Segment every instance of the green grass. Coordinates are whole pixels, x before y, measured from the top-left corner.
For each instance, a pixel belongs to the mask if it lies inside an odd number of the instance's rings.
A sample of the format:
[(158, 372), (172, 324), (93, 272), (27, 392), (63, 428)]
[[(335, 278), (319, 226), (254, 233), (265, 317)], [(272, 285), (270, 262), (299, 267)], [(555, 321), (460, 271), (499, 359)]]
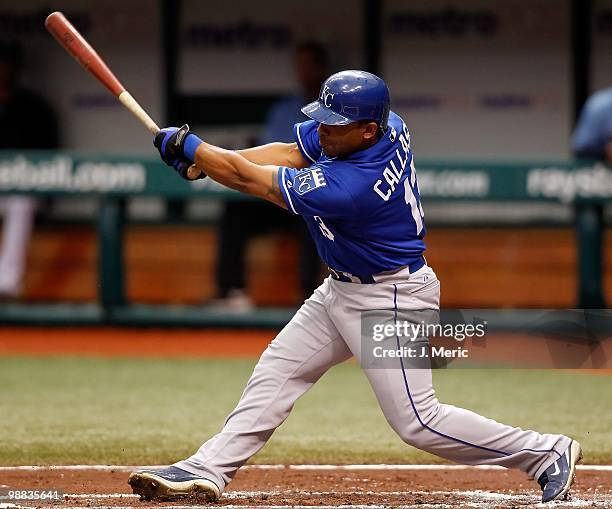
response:
[[(0, 465), (92, 463), (121, 464), (165, 464), (188, 456), (221, 427), (225, 417), (236, 403), (255, 363), (242, 360), (155, 360), (0, 357)], [(506, 423), (548, 432), (563, 432), (580, 440), (585, 448), (587, 462), (611, 463), (612, 459), (612, 435), (608, 432), (612, 418), (612, 377), (553, 371), (488, 370), (441, 370), (435, 372), (434, 379), (440, 401), (469, 408)], [(262, 463), (431, 462), (439, 459), (403, 444), (389, 428), (360, 369), (353, 362), (334, 368), (298, 402), (292, 414), (253, 461)]]

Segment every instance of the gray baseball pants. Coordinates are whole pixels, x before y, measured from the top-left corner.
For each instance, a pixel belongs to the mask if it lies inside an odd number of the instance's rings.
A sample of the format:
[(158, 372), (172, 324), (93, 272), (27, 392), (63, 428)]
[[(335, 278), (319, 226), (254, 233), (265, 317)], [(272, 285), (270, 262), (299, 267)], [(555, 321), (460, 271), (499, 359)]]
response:
[(360, 284), (338, 281), (328, 277), (271, 343), (260, 358), (236, 408), (227, 418), (222, 431), (202, 445), (194, 455), (174, 466), (215, 481), (222, 492), (241, 466), (264, 446), (275, 430), (288, 416), (295, 402), (330, 368), (354, 355), (364, 370), (387, 420), (396, 433), (408, 444), (457, 463), (472, 465), (498, 465), (520, 469), (535, 479), (564, 452), (572, 440), (562, 435), (544, 434), (505, 425), (467, 410), (440, 403), (436, 398), (430, 369), (406, 369), (400, 366), (386, 369), (368, 368), (361, 355), (361, 314), (373, 309), (388, 310), (438, 310), (440, 286), (432, 268), (425, 266), (413, 274), (373, 284)]

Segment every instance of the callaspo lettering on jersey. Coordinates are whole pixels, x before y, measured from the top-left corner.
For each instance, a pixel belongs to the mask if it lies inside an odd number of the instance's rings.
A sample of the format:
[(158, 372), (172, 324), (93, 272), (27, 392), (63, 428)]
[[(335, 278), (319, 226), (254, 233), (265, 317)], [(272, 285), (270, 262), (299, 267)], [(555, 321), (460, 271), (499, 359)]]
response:
[(296, 142), (303, 155), (313, 165), (304, 169), (279, 167), (279, 185), (288, 210), (303, 217), (316, 244), (319, 255), (331, 269), (354, 274), (373, 274), (398, 268), (418, 260), (425, 249), (424, 238), (426, 232), (416, 176), (410, 144), (410, 136), (405, 124), (399, 116), (391, 111), (387, 131), (375, 145), (342, 158), (329, 158), (322, 151), (317, 131), (318, 123), (312, 120), (295, 124), (294, 131)]

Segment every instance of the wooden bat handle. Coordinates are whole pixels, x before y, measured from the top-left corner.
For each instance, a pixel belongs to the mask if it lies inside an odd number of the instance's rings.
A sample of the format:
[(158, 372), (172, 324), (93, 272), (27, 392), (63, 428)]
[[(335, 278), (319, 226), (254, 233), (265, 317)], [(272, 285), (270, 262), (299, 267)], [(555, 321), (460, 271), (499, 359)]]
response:
[[(118, 97), (119, 101), (153, 134), (156, 134), (160, 130), (158, 126), (146, 112), (131, 95), (129, 92), (124, 90)], [(190, 180), (195, 180), (199, 178), (202, 172), (193, 163), (188, 170), (187, 175)]]
[(143, 123), (152, 134), (156, 134), (160, 129), (152, 119), (127, 90), (123, 90), (118, 97), (119, 101), (142, 123)]
[[(146, 112), (131, 95), (129, 92), (124, 90), (118, 97), (119, 101), (139, 120), (145, 125), (152, 134), (156, 134), (160, 130), (158, 126)], [(195, 180), (200, 176), (201, 172), (193, 163), (188, 170), (187, 175), (190, 180)]]
[[(131, 95), (129, 92), (124, 90), (118, 97), (119, 101), (143, 124), (145, 125), (152, 134), (156, 134), (160, 130), (158, 126), (146, 112)], [(187, 175), (190, 180), (195, 180), (199, 178), (202, 172), (193, 164), (188, 168)]]

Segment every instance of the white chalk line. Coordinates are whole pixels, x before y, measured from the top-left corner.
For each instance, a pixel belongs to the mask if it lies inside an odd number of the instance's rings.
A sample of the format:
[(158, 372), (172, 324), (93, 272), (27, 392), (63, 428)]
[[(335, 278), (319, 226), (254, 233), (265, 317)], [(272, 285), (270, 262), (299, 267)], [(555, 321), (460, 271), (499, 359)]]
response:
[[(431, 508), (436, 509), (456, 507), (458, 503), (463, 507), (472, 507), (478, 509), (484, 509), (490, 507), (492, 503), (499, 504), (510, 504), (509, 508), (518, 505), (528, 505), (536, 507), (550, 508), (550, 504), (542, 504), (538, 495), (490, 492), (480, 490), (434, 491), (417, 490), (419, 491), (387, 491), (383, 492), (361, 491), (351, 492), (351, 494), (373, 497), (394, 496), (429, 496), (456, 497), (461, 498), (460, 502), (455, 500), (453, 504), (435, 503), (418, 503), (393, 506), (393, 509)], [(290, 503), (285, 504), (265, 505), (265, 499), (261, 499), (262, 504), (249, 506), (230, 504), (220, 504), (218, 509), (285, 509), (289, 508), (302, 509), (347, 509), (351, 507), (359, 509), (379, 509), (390, 508), (389, 504), (382, 504), (298, 505)], [(331, 491), (312, 492), (306, 491), (284, 490), (286, 491), (231, 491), (223, 494), (221, 501), (247, 499), (259, 496), (323, 496), (346, 495), (347, 493)], [(597, 495), (588, 500), (578, 499), (559, 502), (556, 506), (565, 507), (610, 507), (612, 497)], [(112, 494), (64, 494), (65, 499), (114, 499), (137, 498), (137, 495), (125, 493), (116, 493)], [(211, 506), (183, 505), (170, 505), (167, 509), (209, 509)], [(8, 504), (0, 504), (0, 509), (32, 509), (31, 505)], [(138, 506), (94, 506), (98, 509), (139, 509)], [(82, 506), (66, 507), (62, 505), (62, 509), (82, 509)]]
[[(515, 495), (497, 493), (481, 491), (392, 491), (351, 491), (349, 492), (337, 491), (286, 490), (288, 491), (230, 491), (226, 492), (222, 495), (222, 499), (245, 499), (257, 497), (292, 496), (333, 496), (358, 495), (371, 497), (394, 496), (425, 495), (453, 495), (469, 497), (476, 496), (491, 498), (508, 499), (512, 499)], [(108, 499), (139, 498), (138, 495), (126, 493), (100, 494), (78, 493), (80, 494), (64, 494), (64, 499)]]
[[(219, 509), (247, 509), (251, 508), (260, 509), (285, 509), (289, 508), (296, 509), (348, 509), (352, 508), (361, 509), (389, 509), (389, 505), (367, 504), (351, 504), (329, 505), (296, 505), (291, 503), (283, 505), (248, 506), (246, 505), (227, 504), (219, 505)], [(440, 508), (445, 509), (457, 506), (449, 504), (431, 504), (424, 503), (416, 505), (403, 505), (393, 506), (394, 509), (411, 509), (415, 507), (424, 508)], [(167, 505), (167, 509), (210, 509), (210, 505)], [(0, 509), (32, 509), (32, 506), (27, 506), (12, 504), (0, 504)], [(96, 506), (96, 509), (141, 509), (137, 506)], [(83, 506), (62, 506), (61, 509), (83, 509)], [(463, 504), (464, 506), (481, 507), (481, 505), (467, 502)]]
[[(489, 507), (491, 503), (508, 503), (512, 507), (519, 505), (528, 505), (538, 507), (551, 507), (540, 503), (540, 495), (502, 493), (477, 490), (465, 490), (449, 491), (435, 490), (429, 491), (417, 490), (415, 491), (353, 491), (349, 494), (371, 497), (375, 499), (379, 497), (400, 496), (404, 497), (425, 496), (457, 497), (462, 499), (459, 503), (463, 506), (481, 509)], [(308, 497), (319, 496), (347, 496), (347, 492), (327, 491), (306, 491), (286, 490), (284, 491), (233, 491), (227, 492), (222, 495), (220, 508), (227, 509), (235, 508), (246, 509), (250, 507), (257, 509), (285, 509), (289, 507), (301, 509), (329, 508), (340, 509), (346, 505), (330, 506), (297, 505), (289, 503), (285, 505), (266, 505), (265, 501), (270, 497), (281, 496), (304, 496)], [(105, 500), (114, 499), (137, 499), (137, 495), (126, 493), (100, 494), (64, 494), (65, 499)], [(603, 507), (609, 507), (612, 497), (598, 495), (588, 500), (578, 499), (562, 502), (563, 507), (597, 507), (601, 503)], [(421, 503), (420, 504), (392, 506), (398, 509), (421, 508), (425, 507), (440, 508), (452, 507), (454, 505), (435, 503)], [(228, 504), (222, 504), (228, 500), (244, 500), (266, 496), (261, 499), (261, 505), (251, 506)], [(385, 507), (390, 508), (388, 503), (384, 505), (370, 504), (351, 504), (351, 507), (375, 509)], [(0, 509), (18, 509), (26, 507), (31, 509), (31, 506), (18, 506), (14, 504), (0, 504)], [(121, 508), (114, 506), (108, 506), (109, 509), (138, 509), (133, 506), (125, 506)], [(168, 509), (180, 509), (185, 506), (173, 505)], [(77, 509), (70, 507), (61, 509)], [(99, 505), (95, 509), (102, 509)]]
[[(293, 504), (281, 505), (251, 506), (229, 504), (225, 505), (218, 505), (219, 509), (288, 509), (286, 508), (296, 509), (389, 509), (390, 505), (368, 504), (314, 505), (297, 505)], [(429, 503), (416, 503), (418, 504), (392, 506), (393, 509), (452, 509), (457, 507), (457, 504)], [(606, 505), (600, 505), (590, 500), (573, 500), (559, 503), (553, 503), (555, 507), (610, 507)], [(490, 508), (491, 500), (481, 502), (461, 501), (461, 506), (482, 509)], [(172, 505), (167, 507), (173, 509), (210, 509), (210, 505)], [(31, 509), (33, 506), (24, 506), (13, 504), (0, 504), (0, 509)], [(141, 509), (137, 506), (96, 506), (96, 509)], [(526, 502), (532, 507), (545, 508), (550, 509), (551, 504), (533, 503)], [(83, 509), (83, 506), (62, 506), (62, 509)]]
[[(268, 509), (286, 509), (289, 507), (297, 509), (348, 509), (352, 508), (363, 509), (384, 509), (388, 507), (384, 505), (371, 505), (366, 505), (278, 505), (264, 506)], [(171, 505), (166, 507), (174, 509), (210, 509), (211, 505)], [(12, 508), (17, 509), (31, 509), (32, 506), (23, 506), (12, 504), (0, 504), (0, 509)], [(136, 506), (99, 506), (95, 509), (137, 509)], [(225, 509), (246, 509), (251, 506), (239, 505), (224, 505), (219, 507)], [(83, 506), (66, 507), (62, 505), (62, 509), (83, 509)], [(399, 508), (408, 509), (414, 507), (409, 505), (395, 507)], [(436, 504), (432, 504), (431, 507), (452, 507)], [(426, 506), (426, 503), (418, 506), (421, 507)], [(258, 508), (261, 506), (253, 506)]]
[[(285, 465), (279, 464), (273, 465), (255, 464), (243, 466), (240, 470), (277, 470), (281, 469), (300, 470), (389, 470), (424, 471), (428, 470), (439, 471), (464, 470), (506, 470), (505, 467), (494, 465), (480, 465), (476, 466), (464, 465), (434, 464), (353, 464), (346, 465), (312, 464)], [(112, 465), (23, 465), (19, 466), (0, 466), (0, 471), (43, 471), (47, 470), (86, 471), (106, 471), (129, 472), (140, 469), (155, 469), (166, 468), (167, 465), (144, 466)], [(577, 465), (576, 469), (584, 471), (599, 471), (612, 472), (612, 465)]]
[(82, 493), (78, 494), (65, 494), (62, 496), (66, 499), (110, 499), (133, 498), (140, 498), (139, 495), (128, 493), (98, 494), (100, 493), (93, 494)]
[[(421, 495), (455, 495), (463, 497), (481, 497), (512, 500), (518, 496), (528, 497), (532, 496), (525, 494), (521, 495), (510, 493), (502, 493), (493, 491), (477, 490), (417, 490), (395, 491), (373, 491), (369, 490), (345, 491), (321, 491), (299, 490), (288, 490), (280, 491), (276, 490), (264, 491), (245, 491), (238, 490), (234, 491), (226, 491), (221, 498), (238, 499), (266, 496), (268, 497), (298, 495), (318, 496), (325, 497), (330, 496), (361, 495), (387, 497), (392, 496)], [(64, 493), (64, 498), (97, 498), (101, 499), (108, 498), (140, 498), (132, 493)], [(612, 495), (606, 498), (612, 499)]]
[[(374, 505), (368, 504), (356, 505), (352, 504), (350, 505), (277, 505), (265, 506), (266, 509), (285, 509), (289, 508), (296, 509), (349, 509), (353, 508), (358, 509), (389, 509), (389, 505)], [(392, 506), (396, 509), (411, 509), (416, 507), (430, 509), (449, 509), (457, 506), (450, 504), (432, 504), (424, 503), (416, 505), (404, 505)], [(210, 506), (187, 505), (171, 505), (171, 509), (210, 509)], [(23, 506), (12, 504), (0, 504), (0, 509), (31, 509), (31, 506)], [(260, 506), (230, 505), (222, 505), (222, 509), (248, 509), (252, 507), (260, 509)], [(136, 509), (136, 506), (99, 506), (95, 509)], [(462, 507), (472, 507), (479, 508), (488, 506), (479, 503), (462, 502)], [(62, 507), (62, 509), (84, 509), (79, 506), (67, 507)], [(586, 505), (584, 504), (577, 505), (572, 503), (571, 507), (578, 507)]]

